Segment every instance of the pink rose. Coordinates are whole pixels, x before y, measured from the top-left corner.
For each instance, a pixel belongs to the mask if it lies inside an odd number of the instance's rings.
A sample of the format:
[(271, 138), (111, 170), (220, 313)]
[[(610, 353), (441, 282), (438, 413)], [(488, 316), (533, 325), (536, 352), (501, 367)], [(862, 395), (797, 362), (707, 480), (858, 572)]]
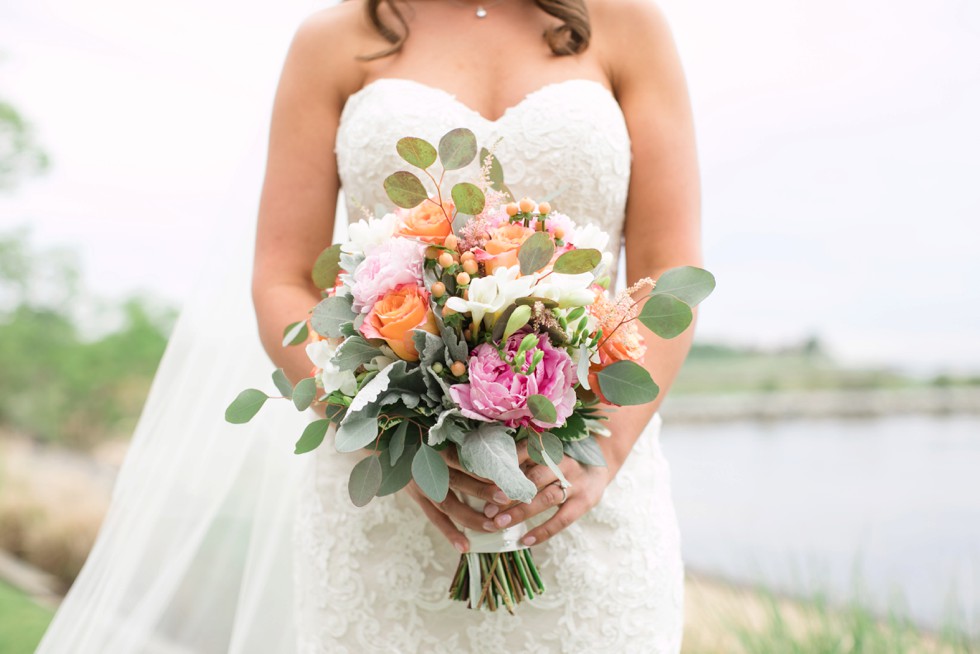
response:
[(413, 239), (395, 237), (384, 243), (364, 259), (353, 272), (351, 286), (354, 310), (361, 313), (368, 313), (379, 299), (400, 286), (407, 284), (422, 286), (423, 246)]
[[(576, 377), (572, 360), (564, 349), (553, 347), (546, 334), (539, 334), (537, 346), (525, 353), (524, 358), (528, 367), (536, 351), (544, 352), (544, 357), (531, 375), (516, 374), (499, 356), (495, 346), (485, 342), (474, 349), (469, 360), (469, 383), (452, 385), (450, 391), (453, 400), (460, 406), (462, 414), (469, 418), (486, 421), (500, 421), (511, 427), (533, 424), (541, 430), (562, 425), (571, 414), (575, 403), (575, 393), (573, 389)], [(527, 405), (527, 398), (535, 393), (545, 396), (556, 406), (557, 418), (556, 423), (545, 423), (534, 419)], [(520, 332), (510, 337), (506, 344), (506, 352), (513, 357), (526, 333)]]

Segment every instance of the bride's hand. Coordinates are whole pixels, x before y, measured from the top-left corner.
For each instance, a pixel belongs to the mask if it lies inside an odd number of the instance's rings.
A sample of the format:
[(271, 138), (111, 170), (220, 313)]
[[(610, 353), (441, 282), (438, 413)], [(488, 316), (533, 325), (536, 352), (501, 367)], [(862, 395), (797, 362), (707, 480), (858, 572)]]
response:
[(545, 465), (534, 465), (526, 471), (526, 476), (538, 487), (538, 493), (530, 503), (518, 503), (502, 510), (493, 504), (487, 504), (484, 510), (484, 531), (494, 531), (520, 523), (558, 505), (558, 511), (542, 524), (531, 530), (522, 540), (524, 546), (543, 543), (573, 523), (598, 504), (613, 477), (609, 467), (597, 466), (586, 466), (566, 455), (558, 466), (570, 484), (566, 490), (568, 498), (563, 502), (564, 494), (554, 473)]
[(469, 542), (457, 525), (481, 532), (496, 531), (492, 526), (488, 530), (485, 526), (486, 518), (482, 512), (472, 508), (458, 497), (454, 491), (482, 500), (489, 506), (498, 506), (507, 505), (510, 501), (495, 484), (485, 479), (473, 476), (463, 468), (459, 461), (455, 448), (449, 447), (440, 452), (449, 467), (449, 481), (450, 491), (443, 502), (433, 502), (412, 480), (406, 487), (406, 491), (420, 506), (427, 517), (459, 552), (463, 553), (469, 550)]

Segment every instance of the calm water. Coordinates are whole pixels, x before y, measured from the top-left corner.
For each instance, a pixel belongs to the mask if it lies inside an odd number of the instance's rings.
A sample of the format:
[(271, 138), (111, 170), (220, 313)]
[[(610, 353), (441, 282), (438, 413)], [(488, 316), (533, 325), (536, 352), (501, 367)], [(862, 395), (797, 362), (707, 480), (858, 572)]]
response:
[(862, 421), (784, 422), (686, 426), (665, 424), (661, 443), (672, 467), (674, 495), (683, 536), (685, 556), (690, 568), (793, 593), (825, 591), (834, 598), (852, 598), (858, 592), (880, 611), (898, 607), (924, 625), (941, 626), (953, 616), (960, 625), (975, 630), (980, 623), (980, 417), (903, 417)]

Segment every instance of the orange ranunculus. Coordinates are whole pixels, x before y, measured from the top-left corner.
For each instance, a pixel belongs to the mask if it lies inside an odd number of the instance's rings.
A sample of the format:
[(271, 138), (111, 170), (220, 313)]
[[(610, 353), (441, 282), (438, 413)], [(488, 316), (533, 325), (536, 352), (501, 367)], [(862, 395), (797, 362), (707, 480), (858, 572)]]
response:
[(646, 352), (646, 348), (643, 338), (635, 324), (626, 323), (611, 331), (610, 337), (604, 337), (599, 348), (599, 356), (603, 366), (622, 360), (641, 362)]
[(484, 249), (488, 254), (493, 255), (486, 263), (488, 273), (492, 273), (497, 267), (509, 267), (518, 264), (517, 254), (520, 247), (530, 236), (534, 234), (534, 230), (526, 227), (519, 223), (509, 223), (493, 229), (490, 235), (490, 239), (484, 244)]
[(413, 284), (403, 284), (386, 294), (375, 304), (367, 315), (361, 327), (362, 334), (368, 338), (380, 338), (385, 340), (397, 356), (408, 361), (417, 361), (419, 357), (412, 338), (412, 330), (419, 329), (435, 334), (439, 333), (434, 317), (429, 306), (429, 293)]
[(397, 235), (413, 238), (432, 244), (442, 245), (448, 235), (452, 234), (452, 226), (450, 220), (455, 210), (452, 200), (446, 200), (441, 207), (437, 202), (427, 200), (412, 209), (398, 212), (399, 219), (396, 229)]

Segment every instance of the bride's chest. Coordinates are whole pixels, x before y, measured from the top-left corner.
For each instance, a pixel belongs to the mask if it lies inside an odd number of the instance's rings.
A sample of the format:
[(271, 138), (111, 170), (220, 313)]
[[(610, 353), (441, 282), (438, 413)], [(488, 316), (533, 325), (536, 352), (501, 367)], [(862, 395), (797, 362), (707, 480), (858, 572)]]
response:
[[(451, 128), (467, 127), (475, 133), (481, 147), (493, 148), (504, 169), (505, 182), (515, 194), (550, 201), (558, 209), (583, 222), (593, 221), (618, 233), (622, 220), (631, 163), (630, 141), (621, 109), (612, 94), (596, 81), (572, 80), (543, 86), (509, 108), (496, 120), (489, 120), (444, 91), (414, 81), (386, 78), (374, 81), (350, 97), (344, 109), (338, 129), (336, 152), (340, 178), (349, 201), (370, 208), (386, 201), (381, 182), (389, 173), (408, 167), (394, 149), (399, 137), (418, 136), (434, 143)], [(461, 171), (463, 176), (473, 178), (476, 169)]]

